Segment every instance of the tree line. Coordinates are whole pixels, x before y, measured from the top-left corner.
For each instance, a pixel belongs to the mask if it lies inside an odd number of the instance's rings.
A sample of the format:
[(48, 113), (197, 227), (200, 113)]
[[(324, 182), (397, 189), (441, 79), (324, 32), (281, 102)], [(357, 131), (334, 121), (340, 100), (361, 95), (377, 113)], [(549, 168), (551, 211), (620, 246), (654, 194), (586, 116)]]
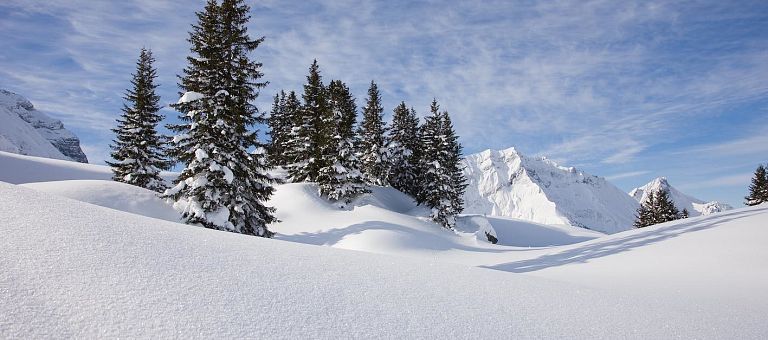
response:
[[(181, 99), (170, 106), (179, 112), (178, 123), (166, 125), (175, 134), (171, 137), (161, 135), (156, 129), (164, 118), (160, 113), (159, 96), (155, 94), (157, 74), (151, 50), (142, 49), (128, 90), (123, 98), (125, 103), (114, 131), (116, 137), (111, 146), (113, 179), (159, 192), (162, 197), (173, 203), (186, 223), (220, 230), (265, 237), (274, 235), (267, 226), (276, 221), (274, 208), (266, 206), (278, 181), (269, 172), (276, 167), (287, 169), (289, 182), (316, 182), (319, 194), (331, 201), (346, 205), (373, 186), (391, 186), (415, 198), (416, 202), (431, 208), (431, 219), (450, 230), (455, 224), (455, 216), (463, 210), (463, 193), (466, 186), (460, 163), (462, 149), (448, 113), (434, 99), (424, 123), (420, 124), (416, 111), (402, 102), (393, 110), (393, 120), (389, 128), (383, 119), (383, 108), (377, 83), (371, 82), (359, 126), (357, 105), (347, 85), (338, 79), (324, 84), (316, 59), (312, 64), (300, 100), (295, 91), (280, 91), (275, 97), (269, 117), (252, 104), (267, 85), (259, 63), (248, 56), (264, 42), (264, 37), (253, 39), (248, 35), (249, 7), (243, 0), (209, 0), (202, 11), (196, 13), (197, 21), (189, 32), (190, 52), (179, 83)], [(183, 168), (171, 187), (167, 188), (159, 173), (170, 168), (179, 163)], [(256, 126), (269, 125), (269, 142), (261, 141)]]

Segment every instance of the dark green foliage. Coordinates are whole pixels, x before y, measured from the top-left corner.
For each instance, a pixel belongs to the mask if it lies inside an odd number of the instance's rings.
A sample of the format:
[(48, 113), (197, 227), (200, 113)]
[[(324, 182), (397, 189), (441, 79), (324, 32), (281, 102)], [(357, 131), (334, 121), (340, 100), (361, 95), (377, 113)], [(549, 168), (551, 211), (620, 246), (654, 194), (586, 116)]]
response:
[(286, 93), (283, 91), (274, 96), (273, 106), (268, 119), (270, 142), (268, 148), (269, 162), (275, 166), (282, 166), (287, 164), (286, 147), (291, 136), (292, 122), (290, 113), (286, 108)]
[[(675, 220), (681, 218), (681, 214), (675, 206), (668, 193), (666, 190), (661, 189), (656, 192), (650, 192), (645, 201), (642, 202), (640, 207), (637, 212), (636, 220), (633, 225), (637, 228), (639, 228)], [(687, 210), (683, 211), (687, 214)]]
[(316, 59), (311, 66), (307, 78), (307, 82), (304, 86), (303, 103), (294, 123), (292, 138), (293, 149), (289, 152), (291, 158), (288, 166), (289, 176), (292, 182), (308, 181), (313, 182), (317, 180), (320, 169), (328, 165), (328, 159), (323, 157), (324, 150), (330, 143), (332, 135), (332, 114), (328, 104), (327, 90), (322, 82), (318, 64)]
[(356, 105), (348, 87), (338, 79), (329, 83), (328, 90), (329, 107), (332, 115), (327, 130), (331, 138), (327, 140), (328, 144), (323, 147), (323, 156), (325, 166), (320, 169), (317, 180), (320, 194), (332, 200), (348, 203), (360, 194), (367, 191), (362, 174), (359, 169), (360, 165), (355, 150), (355, 138), (354, 127), (357, 113)]
[(423, 172), (419, 182), (420, 184), (416, 202), (431, 207), (431, 216), (434, 221), (447, 228), (452, 229), (455, 225), (455, 216), (463, 211), (463, 194), (466, 187), (466, 180), (463, 175), (461, 165), (461, 148), (447, 112), (440, 112), (436, 99), (431, 106), (431, 114), (425, 119), (425, 123), (421, 128), (421, 146), (422, 150), (421, 165)]
[(749, 188), (749, 195), (745, 199), (745, 205), (752, 206), (767, 202), (768, 202), (768, 174), (765, 167), (761, 163), (757, 168), (751, 181)]
[(368, 96), (366, 101), (366, 105), (363, 110), (363, 118), (359, 133), (360, 137), (359, 150), (362, 171), (368, 183), (375, 185), (387, 185), (387, 178), (390, 170), (389, 157), (389, 151), (387, 145), (386, 135), (387, 129), (383, 120), (383, 108), (381, 102), (381, 97), (376, 83), (372, 81), (368, 91)]
[(689, 217), (689, 213), (687, 209), (685, 207), (680, 213), (680, 218), (682, 219), (687, 218)]
[(252, 39), (248, 36), (247, 29), (249, 7), (241, 0), (223, 0), (220, 6), (215, 0), (209, 0), (203, 11), (197, 13), (198, 20), (190, 33), (191, 53), (179, 85), (184, 94), (174, 108), (182, 113), (179, 124), (169, 126), (175, 133), (172, 155), (185, 165), (174, 187), (166, 191), (165, 197), (174, 200), (186, 222), (209, 228), (265, 237), (273, 236), (266, 226), (274, 221), (274, 209), (263, 204), (273, 193), (273, 180), (267, 173), (266, 145), (258, 141), (258, 130), (252, 130), (254, 125), (267, 123), (263, 114), (252, 103), (266, 83), (262, 81), (261, 64), (250, 59), (248, 55), (262, 43), (264, 38)]
[(401, 191), (415, 197), (418, 192), (419, 162), (417, 158), (420, 146), (419, 133), (419, 120), (415, 112), (412, 108), (409, 110), (403, 101), (394, 110), (393, 120), (390, 131), (389, 140), (391, 167), (388, 180), (389, 184)]
[(155, 89), (159, 86), (155, 84), (156, 72), (152, 65), (155, 60), (150, 50), (142, 48), (137, 65), (137, 69), (131, 80), (132, 88), (127, 90), (124, 99), (128, 104), (123, 105), (121, 118), (117, 120), (119, 126), (112, 130), (117, 136), (110, 147), (113, 151), (110, 156), (115, 160), (106, 162), (111, 166), (114, 180), (134, 185), (155, 191), (160, 192), (167, 188), (160, 175), (160, 171), (169, 169), (172, 163), (166, 159), (164, 148), (168, 138), (157, 133), (157, 125), (164, 117), (158, 113), (160, 109), (159, 103), (160, 97), (155, 94)]

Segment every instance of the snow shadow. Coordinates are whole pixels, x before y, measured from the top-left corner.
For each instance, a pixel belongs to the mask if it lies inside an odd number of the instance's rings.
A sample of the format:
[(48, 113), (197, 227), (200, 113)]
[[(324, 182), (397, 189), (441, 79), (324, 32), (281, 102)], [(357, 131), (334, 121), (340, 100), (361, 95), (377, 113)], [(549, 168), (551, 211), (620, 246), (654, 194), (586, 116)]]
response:
[[(436, 251), (459, 250), (474, 252), (480, 252), (501, 253), (509, 250), (474, 247), (460, 244), (457, 236), (447, 231), (440, 230), (433, 232), (423, 231), (400, 225), (382, 221), (367, 221), (342, 228), (336, 228), (314, 233), (305, 232), (300, 234), (290, 235), (280, 234), (276, 235), (276, 239), (294, 242), (327, 246), (332, 246), (338, 243), (343, 239), (350, 236), (359, 235), (367, 231), (380, 230), (386, 231), (391, 233), (397, 237), (396, 244), (397, 249), (431, 250)], [(438, 232), (445, 232), (447, 235), (439, 235)], [(458, 239), (456, 241), (449, 239), (454, 237)], [(370, 242), (369, 239), (363, 242)]]
[(679, 222), (671, 226), (646, 231), (606, 241), (595, 240), (579, 247), (573, 248), (557, 253), (544, 255), (537, 258), (481, 267), (492, 269), (518, 273), (530, 272), (553, 267), (576, 263), (585, 263), (590, 260), (628, 251), (678, 236), (682, 234), (709, 229), (729, 221), (761, 213), (768, 210), (768, 207), (754, 210), (721, 213), (718, 217), (701, 221)]

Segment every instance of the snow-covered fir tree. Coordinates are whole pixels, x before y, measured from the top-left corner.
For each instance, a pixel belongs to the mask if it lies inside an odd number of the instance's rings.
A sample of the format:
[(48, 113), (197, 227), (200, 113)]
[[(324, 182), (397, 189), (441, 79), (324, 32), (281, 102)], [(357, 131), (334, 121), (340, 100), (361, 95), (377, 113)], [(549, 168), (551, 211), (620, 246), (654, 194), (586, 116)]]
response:
[(331, 135), (328, 145), (323, 148), (323, 157), (329, 159), (320, 170), (317, 178), (320, 194), (332, 200), (348, 203), (354, 198), (368, 190), (360, 170), (360, 163), (355, 152), (355, 135), (354, 130), (357, 112), (355, 101), (347, 86), (338, 79), (329, 83), (328, 90), (329, 107), (332, 114), (329, 131)]
[(282, 166), (286, 164), (286, 146), (291, 134), (292, 124), (291, 117), (286, 109), (286, 104), (287, 96), (284, 90), (275, 95), (271, 112), (268, 120), (270, 140), (268, 152), (270, 163), (275, 166)]
[(414, 197), (418, 194), (419, 163), (418, 159), (420, 143), (419, 136), (419, 120), (414, 109), (408, 109), (405, 102), (401, 102), (394, 110), (393, 119), (389, 135), (390, 160), (391, 168), (389, 175), (388, 181), (391, 186)]
[(114, 180), (134, 185), (158, 192), (162, 192), (167, 187), (160, 175), (160, 171), (170, 169), (171, 163), (166, 157), (164, 149), (168, 139), (158, 133), (157, 126), (164, 118), (159, 112), (160, 108), (159, 103), (160, 97), (156, 95), (155, 90), (158, 85), (154, 82), (157, 76), (153, 64), (155, 60), (150, 50), (142, 48), (138, 59), (136, 71), (133, 75), (131, 82), (132, 88), (127, 90), (125, 95), (121, 118), (117, 119), (118, 127), (111, 130), (117, 135), (111, 146), (112, 151), (111, 156), (114, 161), (105, 162), (111, 166)]
[(317, 60), (314, 60), (307, 77), (307, 82), (304, 86), (303, 104), (294, 123), (291, 139), (292, 148), (290, 152), (291, 161), (288, 165), (289, 178), (293, 182), (307, 181), (312, 182), (316, 181), (320, 170), (330, 162), (330, 156), (322, 153), (332, 138), (332, 114), (328, 105), (327, 90), (323, 83)]
[(421, 141), (422, 155), (421, 159), (423, 172), (419, 180), (420, 186), (416, 201), (431, 208), (431, 219), (446, 228), (452, 229), (455, 225), (455, 216), (463, 210), (462, 196), (466, 185), (466, 180), (461, 173), (460, 159), (461, 155), (461, 147), (456, 136), (447, 112), (440, 112), (438, 102), (434, 99), (430, 108), (431, 114), (425, 119), (425, 123), (421, 128)]
[(767, 202), (768, 202), (768, 172), (766, 171), (766, 167), (760, 164), (755, 171), (749, 187), (749, 194), (745, 198), (745, 205), (752, 206)]
[(387, 185), (387, 178), (390, 170), (389, 157), (389, 150), (387, 146), (386, 134), (387, 129), (383, 120), (383, 108), (381, 102), (381, 96), (376, 84), (372, 81), (369, 88), (365, 106), (363, 109), (363, 119), (359, 131), (359, 151), (362, 171), (368, 183), (375, 185)]
[(252, 103), (266, 83), (262, 81), (261, 63), (251, 60), (248, 55), (262, 43), (264, 38), (250, 39), (246, 27), (249, 20), (249, 7), (241, 0), (223, 0), (220, 5), (216, 0), (209, 0), (203, 11), (197, 13), (198, 20), (190, 33), (191, 53), (179, 85), (184, 94), (173, 107), (182, 113), (180, 117), (181, 123), (168, 126), (177, 133), (173, 140), (172, 156), (179, 160), (185, 165), (173, 188), (166, 190), (165, 197), (172, 200), (186, 222), (214, 229), (266, 237), (271, 237), (273, 233), (266, 226), (275, 221), (273, 208), (263, 205), (273, 193), (274, 180), (267, 173), (265, 145), (258, 140), (258, 131), (251, 128), (256, 124), (266, 124), (264, 116)]
[(655, 192), (650, 192), (637, 211), (636, 220), (633, 225), (634, 227), (639, 228), (645, 227), (657, 224), (675, 220), (682, 218), (683, 216), (678, 210), (669, 196), (669, 193), (665, 190), (661, 189)]

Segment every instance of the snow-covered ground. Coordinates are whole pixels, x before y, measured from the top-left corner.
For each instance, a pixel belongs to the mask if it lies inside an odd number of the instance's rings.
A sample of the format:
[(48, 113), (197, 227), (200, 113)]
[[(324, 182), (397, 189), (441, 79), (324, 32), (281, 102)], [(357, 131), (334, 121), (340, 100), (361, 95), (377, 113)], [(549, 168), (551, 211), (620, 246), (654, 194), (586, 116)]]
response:
[[(0, 299), (0, 338), (71, 337), (193, 337), (326, 338), (330, 337), (573, 338), (763, 338), (768, 332), (768, 227), (768, 205), (732, 210), (609, 235), (569, 226), (550, 226), (501, 217), (462, 215), (456, 232), (447, 231), (421, 217), (427, 215), (405, 195), (390, 188), (378, 188), (342, 209), (318, 197), (314, 184), (282, 184), (271, 201), (281, 222), (270, 226), (278, 234), (271, 240), (222, 232), (174, 223), (178, 215), (149, 191), (108, 180), (109, 168), (0, 153), (0, 181), (30, 184), (0, 184)], [(487, 230), (499, 237), (499, 244), (490, 244), (484, 236)]]

